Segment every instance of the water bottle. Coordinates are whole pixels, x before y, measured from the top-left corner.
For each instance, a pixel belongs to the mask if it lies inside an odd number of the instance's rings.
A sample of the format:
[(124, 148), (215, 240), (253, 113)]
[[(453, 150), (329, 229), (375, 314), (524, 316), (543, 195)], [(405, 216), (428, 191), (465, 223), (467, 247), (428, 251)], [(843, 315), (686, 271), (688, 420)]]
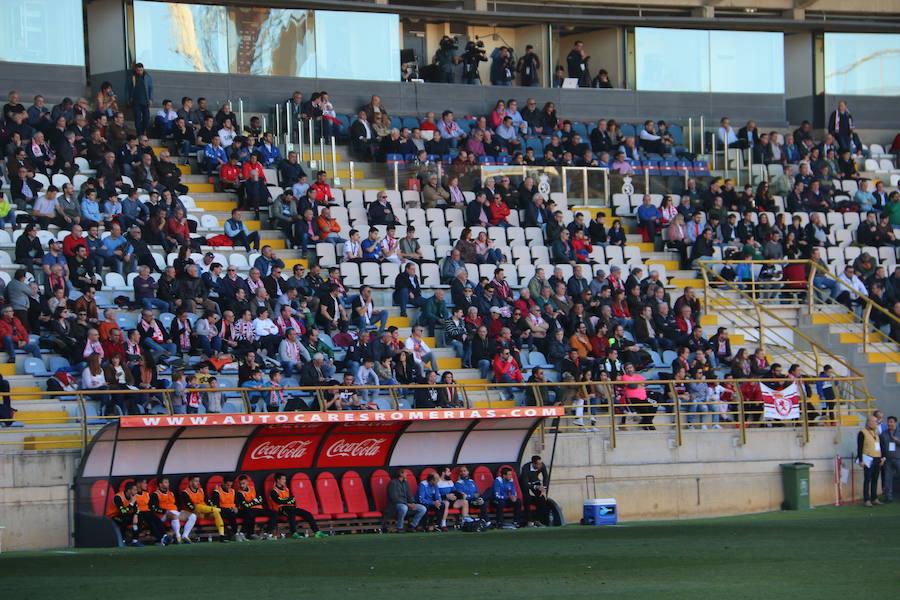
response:
[(208, 534), (208, 543), (211, 543), (212, 542), (212, 538), (211, 534)]

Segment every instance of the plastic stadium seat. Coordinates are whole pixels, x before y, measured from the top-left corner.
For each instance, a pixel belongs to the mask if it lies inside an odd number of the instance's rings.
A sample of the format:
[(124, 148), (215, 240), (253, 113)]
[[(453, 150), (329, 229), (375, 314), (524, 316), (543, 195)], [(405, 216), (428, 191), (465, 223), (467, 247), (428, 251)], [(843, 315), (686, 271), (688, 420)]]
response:
[(391, 478), (387, 471), (382, 469), (378, 469), (371, 474), (370, 479), (370, 489), (374, 505), (376, 509), (384, 514), (388, 512), (389, 507), (387, 493), (387, 488)]
[(338, 264), (336, 254), (336, 250), (335, 245), (329, 242), (316, 243), (316, 254), (319, 259), (319, 264), (326, 267)]
[(339, 487), (334, 475), (329, 472), (321, 472), (316, 480), (316, 491), (324, 513), (331, 514), (332, 518), (343, 519), (356, 518), (358, 514), (344, 511), (344, 506)]
[(382, 511), (373, 511), (371, 510), (362, 479), (356, 471), (346, 471), (341, 478), (341, 491), (345, 500), (348, 512), (354, 513), (361, 518), (379, 518), (383, 516)]
[(90, 493), (91, 505), (95, 514), (102, 515), (106, 515), (107, 505), (114, 493), (113, 489), (106, 480), (97, 480), (91, 486)]
[(295, 497), (297, 506), (306, 510), (313, 514), (316, 519), (325, 519), (330, 518), (330, 515), (322, 514), (319, 510), (313, 486), (308, 476), (304, 473), (299, 473), (294, 474), (290, 481), (290, 489)]
[(208, 497), (212, 496), (212, 492), (224, 482), (224, 478), (220, 475), (214, 475), (210, 476), (206, 483), (205, 487), (205, 491)]
[(24, 372), (27, 374), (39, 377), (48, 377), (53, 374), (47, 369), (43, 360), (39, 358), (29, 357), (24, 360), (23, 367)]
[(418, 481), (424, 481), (432, 474), (438, 475), (437, 471), (434, 468), (428, 467), (419, 472)]
[(479, 466), (474, 471), (471, 476), (479, 491), (483, 495), (485, 491), (493, 485), (494, 477), (489, 469), (484, 466)]
[(356, 286), (360, 285), (360, 280), (359, 265), (356, 263), (348, 262), (340, 263), (340, 270), (344, 285), (347, 286)]

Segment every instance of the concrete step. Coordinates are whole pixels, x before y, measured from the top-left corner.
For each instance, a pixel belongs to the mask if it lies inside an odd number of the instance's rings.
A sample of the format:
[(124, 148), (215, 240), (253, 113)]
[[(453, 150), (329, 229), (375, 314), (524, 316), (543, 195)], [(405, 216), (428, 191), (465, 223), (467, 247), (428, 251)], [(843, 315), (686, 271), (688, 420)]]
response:
[(845, 311), (844, 313), (822, 313), (812, 314), (811, 319), (813, 324), (825, 324), (848, 323), (853, 323), (855, 319), (854, 315)]
[(66, 434), (64, 435), (31, 435), (23, 437), (23, 450), (29, 450), (68, 449), (81, 448), (81, 436), (76, 434)]
[(69, 423), (69, 415), (67, 411), (63, 410), (31, 410), (19, 409), (15, 416), (15, 421), (30, 425), (39, 426), (53, 424), (62, 424)]

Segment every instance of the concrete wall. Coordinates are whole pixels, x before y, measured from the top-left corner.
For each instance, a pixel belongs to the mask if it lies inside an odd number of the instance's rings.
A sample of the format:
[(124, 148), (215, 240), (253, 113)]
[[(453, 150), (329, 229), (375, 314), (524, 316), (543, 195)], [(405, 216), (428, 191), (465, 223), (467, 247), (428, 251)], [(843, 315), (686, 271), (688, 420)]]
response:
[(78, 451), (58, 451), (47, 450), (0, 454), (0, 525), (6, 528), (3, 532), (3, 550), (29, 550), (68, 547), (71, 542), (72, 505), (69, 487), (74, 480)]
[[(801, 445), (800, 430), (753, 429), (749, 433), (747, 446), (740, 446), (738, 431), (685, 433), (683, 446), (675, 446), (674, 437), (633, 432), (618, 435), (616, 449), (610, 448), (607, 438), (596, 435), (563, 435), (558, 438), (551, 479), (551, 495), (562, 507), (567, 521), (578, 523), (581, 517), (584, 498), (593, 497), (593, 493), (585, 489), (585, 475), (593, 475), (597, 482), (597, 498), (616, 498), (621, 520), (641, 520), (675, 518), (693, 518), (778, 510), (783, 499), (779, 463), (799, 461), (811, 463), (811, 504), (828, 504), (834, 501), (832, 460), (835, 454), (849, 455), (856, 431), (841, 431), (831, 428), (813, 429), (810, 444)], [(550, 461), (552, 438), (548, 438), (547, 446), (541, 454)], [(849, 495), (849, 486), (845, 486), (845, 497)]]
[(26, 63), (0, 62), (0, 90), (5, 99), (7, 91), (14, 90), (20, 93), (21, 101), (26, 107), (31, 105), (32, 99), (35, 94), (43, 94), (49, 102), (55, 103), (67, 96), (74, 98), (85, 94), (86, 73), (83, 67), (56, 65), (41, 65)]
[[(597, 482), (597, 497), (614, 497), (618, 500), (620, 519), (629, 520), (703, 517), (778, 510), (783, 499), (779, 462), (807, 461), (814, 465), (811, 474), (811, 500), (813, 504), (833, 503), (832, 458), (835, 454), (848, 455), (854, 443), (855, 430), (815, 428), (810, 443), (802, 446), (799, 429), (752, 429), (746, 446), (741, 446), (736, 430), (685, 433), (683, 446), (675, 447), (673, 436), (637, 432), (619, 433), (615, 450), (609, 447), (608, 439), (600, 435), (560, 435), (552, 467), (551, 496), (562, 505), (568, 523), (577, 523), (581, 517), (583, 499), (594, 494), (585, 490), (584, 475), (595, 475)], [(69, 547), (72, 507), (69, 484), (73, 482), (79, 453), (73, 450), (0, 454), (0, 526), (5, 526), (2, 549), (10, 551)], [(550, 462), (552, 438), (547, 437), (547, 448), (540, 448), (536, 437), (525, 453), (539, 452)], [(861, 473), (857, 468), (857, 490), (861, 490)]]
[[(152, 71), (156, 99), (180, 97), (187, 94), (207, 97), (213, 106), (226, 99), (245, 98), (245, 110), (263, 110), (287, 99), (293, 90), (298, 89), (308, 96), (314, 90), (328, 90), (338, 112), (352, 113), (368, 101), (371, 94), (379, 94), (391, 114), (404, 115), (414, 114), (421, 115), (430, 110), (453, 109), (458, 115), (485, 114), (491, 110), (499, 98), (518, 97), (522, 106), (526, 97), (534, 97), (540, 105), (548, 101), (554, 102), (561, 116), (576, 119), (595, 119), (601, 116), (639, 123), (648, 117), (684, 123), (689, 116), (698, 118), (701, 114), (716, 121), (726, 114), (738, 123), (752, 118), (767, 126), (786, 125), (784, 97), (778, 94), (727, 94), (640, 92), (619, 89), (615, 90), (528, 88), (508, 88), (501, 92), (489, 86), (468, 86), (456, 84), (418, 84), (394, 82), (367, 82), (343, 80), (203, 74), (180, 72)], [(111, 73), (92, 74), (92, 83), (99, 84), (101, 80), (124, 81), (123, 74)]]
[(91, 72), (99, 73), (126, 69), (128, 66), (126, 62), (125, 10), (123, 0), (95, 0), (87, 4), (86, 8), (89, 55), (89, 68)]

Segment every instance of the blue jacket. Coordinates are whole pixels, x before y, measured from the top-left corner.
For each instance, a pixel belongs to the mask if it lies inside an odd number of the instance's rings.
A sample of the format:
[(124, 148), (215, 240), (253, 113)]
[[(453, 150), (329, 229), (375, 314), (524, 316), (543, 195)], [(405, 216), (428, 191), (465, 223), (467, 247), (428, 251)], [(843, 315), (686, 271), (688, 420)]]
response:
[(145, 70), (143, 77), (144, 92), (140, 93), (135, 88), (137, 84), (137, 77), (134, 72), (130, 73), (126, 81), (126, 100), (142, 104), (147, 101), (152, 101), (153, 97), (153, 85), (152, 78)]
[(471, 500), (475, 498), (480, 494), (475, 483), (472, 479), (458, 479), (455, 484), (454, 489), (458, 492), (465, 495), (467, 500)]
[(277, 267), (284, 268), (284, 263), (279, 259), (272, 260), (261, 255), (254, 261), (253, 267), (257, 268), (260, 272), (260, 277), (267, 277), (271, 272), (273, 267)]
[(282, 159), (278, 146), (273, 144), (270, 149), (264, 144), (262, 144), (256, 148), (263, 157), (263, 164), (268, 166)]
[(99, 252), (102, 256), (111, 257), (116, 250), (123, 250), (124, 255), (128, 253), (128, 240), (123, 236), (119, 236), (118, 238), (114, 238), (111, 236), (107, 236), (102, 242)]
[(515, 481), (507, 481), (500, 476), (498, 476), (494, 481), (492, 491), (493, 498), (497, 500), (506, 500), (511, 496), (516, 496), (516, 490)]
[(215, 148), (212, 144), (208, 144), (204, 150), (204, 156), (207, 161), (216, 163), (214, 162), (220, 161), (224, 163), (228, 161), (225, 151), (222, 147)]
[(81, 216), (96, 222), (101, 222), (102, 218), (100, 212), (100, 208), (98, 203), (87, 198), (83, 198), (81, 202)]
[(442, 499), (438, 488), (429, 484), (427, 480), (426, 481), (422, 481), (418, 484), (417, 493), (417, 499), (420, 504), (426, 505), (430, 505), (434, 502)]

